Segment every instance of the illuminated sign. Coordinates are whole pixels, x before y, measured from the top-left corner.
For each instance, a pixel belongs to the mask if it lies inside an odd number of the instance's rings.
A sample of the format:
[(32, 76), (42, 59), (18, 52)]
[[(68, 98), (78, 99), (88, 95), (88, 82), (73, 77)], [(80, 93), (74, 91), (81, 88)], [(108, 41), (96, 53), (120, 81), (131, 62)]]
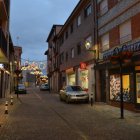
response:
[[(120, 47), (119, 48), (119, 53), (121, 51), (128, 51), (126, 50), (133, 52), (135, 52), (140, 51), (140, 41), (130, 44), (124, 45)], [(103, 52), (103, 59), (106, 60), (110, 57), (114, 55), (114, 50), (112, 49), (108, 51), (107, 50), (104, 54)], [(126, 48), (123, 50), (122, 49), (122, 48)]]
[(86, 65), (87, 67), (86, 63), (81, 62), (80, 65), (80, 69), (86, 69)]

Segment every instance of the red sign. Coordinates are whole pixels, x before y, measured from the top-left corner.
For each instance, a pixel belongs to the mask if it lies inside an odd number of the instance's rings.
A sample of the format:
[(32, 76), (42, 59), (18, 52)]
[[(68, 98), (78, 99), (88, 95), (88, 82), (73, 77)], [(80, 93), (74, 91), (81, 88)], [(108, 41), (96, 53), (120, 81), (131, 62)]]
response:
[(80, 69), (86, 69), (86, 65), (87, 67), (86, 63), (81, 62), (80, 65)]

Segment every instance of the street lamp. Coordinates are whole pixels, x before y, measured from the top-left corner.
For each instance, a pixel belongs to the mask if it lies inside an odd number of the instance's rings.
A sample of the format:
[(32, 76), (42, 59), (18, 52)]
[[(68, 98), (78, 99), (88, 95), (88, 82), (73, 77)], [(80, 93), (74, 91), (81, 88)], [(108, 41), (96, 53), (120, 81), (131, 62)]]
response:
[(121, 47), (123, 48), (119, 48), (117, 47), (113, 50), (113, 54), (110, 58), (110, 61), (113, 65), (118, 64), (119, 64), (120, 72), (119, 70), (120, 74), (120, 114), (121, 112), (120, 116), (121, 114), (120, 118), (123, 119), (124, 119), (124, 107), (123, 92), (123, 88), (122, 73), (122, 65), (125, 63), (129, 63), (131, 62), (131, 58), (133, 54), (133, 52), (127, 49), (125, 44), (124, 46)]
[(17, 76), (17, 99), (18, 97), (18, 86), (19, 76), (21, 73), (23, 71), (17, 68), (15, 71), (14, 71)]

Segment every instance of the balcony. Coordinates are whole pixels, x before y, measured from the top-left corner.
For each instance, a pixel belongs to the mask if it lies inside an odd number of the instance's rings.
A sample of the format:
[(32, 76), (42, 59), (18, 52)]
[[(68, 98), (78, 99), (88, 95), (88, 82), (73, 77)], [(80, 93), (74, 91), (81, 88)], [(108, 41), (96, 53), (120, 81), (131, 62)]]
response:
[(7, 62), (8, 61), (7, 58), (7, 41), (1, 28), (0, 29), (0, 62)]
[(9, 6), (9, 2), (8, 4), (9, 0), (0, 0), (0, 20), (7, 20), (8, 19), (8, 15), (9, 7), (8, 9)]

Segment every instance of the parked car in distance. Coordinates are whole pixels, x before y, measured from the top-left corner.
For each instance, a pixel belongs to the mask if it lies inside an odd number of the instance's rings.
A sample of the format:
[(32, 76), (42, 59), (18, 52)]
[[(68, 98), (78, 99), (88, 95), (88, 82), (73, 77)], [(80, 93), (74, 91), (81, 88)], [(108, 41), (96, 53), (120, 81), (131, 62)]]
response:
[(26, 88), (24, 84), (18, 84), (18, 91), (16, 87), (15, 92), (16, 95), (17, 93), (20, 94), (26, 94), (27, 93)]
[(45, 84), (41, 84), (40, 87), (40, 91), (45, 90), (49, 90), (49, 86), (46, 82)]
[(61, 90), (60, 91), (59, 96), (61, 101), (63, 101), (63, 100), (67, 102), (68, 104), (70, 102), (83, 101), (88, 103), (89, 99), (89, 96), (87, 92), (83, 90), (80, 86), (75, 85), (73, 86), (69, 85), (65, 87)]

